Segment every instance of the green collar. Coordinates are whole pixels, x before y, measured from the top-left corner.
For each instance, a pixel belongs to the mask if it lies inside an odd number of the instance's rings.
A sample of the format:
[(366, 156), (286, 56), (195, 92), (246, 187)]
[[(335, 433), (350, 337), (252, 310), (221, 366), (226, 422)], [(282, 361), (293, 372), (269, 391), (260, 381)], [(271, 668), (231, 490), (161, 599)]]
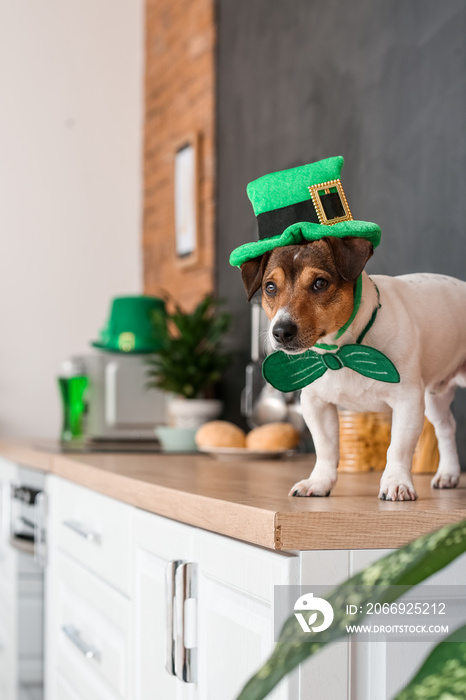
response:
[[(283, 392), (296, 391), (308, 385), (323, 375), (328, 370), (336, 371), (344, 367), (348, 368), (364, 376), (380, 381), (391, 383), (400, 383), (400, 376), (395, 366), (388, 357), (375, 348), (361, 345), (363, 340), (375, 322), (378, 311), (381, 307), (380, 294), (376, 284), (371, 280), (377, 292), (377, 304), (368, 322), (354, 344), (348, 344), (339, 348), (335, 345), (315, 344), (315, 348), (327, 350), (336, 350), (336, 352), (319, 353), (312, 349), (296, 355), (290, 355), (280, 351), (272, 353), (264, 361), (262, 370), (264, 378), (275, 388)], [(355, 286), (354, 307), (351, 316), (334, 338), (338, 338), (346, 331), (353, 321), (360, 307), (362, 287), (362, 278), (360, 275)]]
[[(336, 340), (340, 338), (353, 322), (358, 312), (361, 303), (363, 282), (361, 274), (356, 281), (354, 291), (354, 301), (352, 313), (346, 323), (338, 331), (335, 336)], [(338, 348), (338, 345), (320, 344), (315, 344), (314, 347), (319, 349), (330, 350), (334, 350)]]
[(356, 341), (357, 344), (361, 344), (366, 335), (369, 331), (373, 325), (377, 317), (378, 311), (381, 307), (380, 296), (380, 292), (377, 286), (373, 280), (371, 281), (375, 288), (377, 295), (377, 304), (373, 311), (373, 312), (368, 322), (358, 337)]
[(352, 323), (354, 320), (359, 310), (361, 302), (362, 294), (363, 278), (362, 280), (362, 273), (357, 279), (355, 286), (354, 293), (354, 302), (353, 309), (352, 313), (347, 321), (340, 329), (335, 335), (335, 339), (339, 339)]
[[(362, 285), (363, 287), (362, 275), (360, 275), (356, 282), (354, 292), (354, 303), (352, 312), (347, 322), (339, 329), (334, 338), (338, 340), (353, 322), (360, 308), (362, 297)], [(378, 311), (381, 307), (379, 289), (373, 280), (371, 280), (377, 293), (377, 304), (368, 322), (356, 341), (357, 344), (360, 344), (374, 323), (376, 319)], [(338, 349), (338, 345), (332, 344), (318, 343), (313, 346), (318, 349), (329, 350), (334, 350)]]

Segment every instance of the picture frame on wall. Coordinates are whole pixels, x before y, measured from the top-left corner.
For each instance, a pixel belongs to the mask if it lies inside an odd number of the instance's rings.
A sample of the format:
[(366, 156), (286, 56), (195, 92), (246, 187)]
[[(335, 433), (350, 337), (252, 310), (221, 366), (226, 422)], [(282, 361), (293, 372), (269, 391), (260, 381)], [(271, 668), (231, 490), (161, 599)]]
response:
[(199, 255), (199, 217), (198, 148), (198, 136), (194, 134), (185, 138), (177, 147), (175, 151), (174, 176), (174, 193), (175, 247), (176, 261), (181, 265), (188, 265), (197, 264)]

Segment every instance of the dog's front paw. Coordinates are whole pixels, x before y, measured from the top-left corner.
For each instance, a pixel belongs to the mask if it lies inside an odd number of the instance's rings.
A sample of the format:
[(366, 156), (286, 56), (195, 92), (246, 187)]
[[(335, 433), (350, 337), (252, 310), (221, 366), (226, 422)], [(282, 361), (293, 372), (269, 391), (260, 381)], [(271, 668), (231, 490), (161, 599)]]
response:
[(312, 496), (317, 497), (324, 497), (329, 496), (336, 480), (326, 477), (311, 477), (310, 478), (297, 482), (291, 489), (288, 495), (291, 496), (301, 496), (308, 497)]
[(379, 494), (379, 499), (390, 501), (413, 501), (417, 499), (417, 494), (411, 481), (408, 475), (404, 474), (399, 476), (382, 476)]
[(431, 481), (431, 487), (435, 489), (449, 489), (457, 487), (460, 478), (458, 472), (437, 472)]

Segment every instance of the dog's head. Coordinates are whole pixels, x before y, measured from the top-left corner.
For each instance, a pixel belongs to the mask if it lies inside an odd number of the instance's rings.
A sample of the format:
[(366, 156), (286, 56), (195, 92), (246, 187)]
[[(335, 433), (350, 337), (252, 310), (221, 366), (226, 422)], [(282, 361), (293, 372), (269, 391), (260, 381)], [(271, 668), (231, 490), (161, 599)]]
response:
[(258, 289), (262, 287), (262, 305), (271, 321), (270, 336), (273, 349), (281, 349), (290, 353), (300, 352), (311, 347), (321, 338), (336, 331), (346, 323), (352, 312), (355, 282), (373, 252), (373, 245), (365, 239), (354, 237), (339, 238), (327, 237), (317, 241), (277, 248), (270, 252), (241, 264), (242, 277), (249, 301)]

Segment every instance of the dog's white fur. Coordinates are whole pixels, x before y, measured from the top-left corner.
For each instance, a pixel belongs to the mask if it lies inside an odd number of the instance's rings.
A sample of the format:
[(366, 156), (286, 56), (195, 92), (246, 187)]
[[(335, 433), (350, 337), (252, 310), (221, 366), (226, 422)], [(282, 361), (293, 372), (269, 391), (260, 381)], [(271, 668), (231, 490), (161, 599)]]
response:
[[(415, 447), (423, 427), (424, 413), (433, 424), (439, 444), (440, 463), (431, 485), (437, 488), (453, 488), (458, 484), (460, 472), (455, 436), (455, 422), (450, 407), (456, 386), (466, 387), (466, 282), (442, 275), (428, 274), (414, 274), (395, 277), (376, 275), (370, 277), (363, 271), (362, 302), (354, 321), (337, 342), (331, 334), (321, 339), (319, 343), (343, 345), (354, 343), (368, 322), (377, 304), (376, 284), (380, 292), (381, 305), (375, 322), (363, 340), (363, 344), (373, 346), (388, 356), (397, 368), (402, 380), (397, 384), (386, 383), (366, 378), (347, 368), (336, 371), (329, 370), (320, 378), (302, 390), (301, 401), (304, 418), (312, 434), (316, 451), (316, 464), (309, 478), (299, 482), (292, 487), (290, 495), (327, 496), (336, 482), (339, 457), (339, 436), (337, 406), (360, 411), (381, 411), (392, 408), (392, 436), (385, 467), (381, 480), (379, 497), (389, 500), (414, 500), (417, 496), (411, 479), (411, 467)], [(287, 309), (280, 309), (271, 321), (269, 339), (274, 350), (279, 347), (272, 334), (275, 323), (287, 313)]]

